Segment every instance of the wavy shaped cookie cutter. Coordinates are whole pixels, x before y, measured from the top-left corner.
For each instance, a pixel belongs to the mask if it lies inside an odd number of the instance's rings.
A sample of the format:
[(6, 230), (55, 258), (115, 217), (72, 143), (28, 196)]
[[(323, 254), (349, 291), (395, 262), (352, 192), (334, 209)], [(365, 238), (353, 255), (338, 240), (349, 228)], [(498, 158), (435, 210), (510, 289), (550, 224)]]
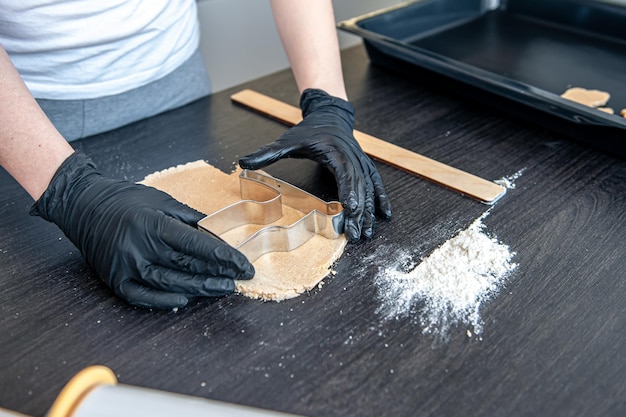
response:
[(288, 226), (270, 225), (260, 229), (235, 246), (241, 252), (252, 262), (267, 253), (292, 251), (302, 245), (317, 234), (321, 235), (329, 239), (335, 239), (339, 237), (343, 228), (343, 208), (338, 201), (326, 202), (301, 189), (286, 182), (258, 171), (244, 170), (239, 174), (241, 196), (241, 200), (207, 216), (198, 222), (198, 227), (204, 231), (219, 236), (230, 230), (245, 225), (267, 225), (283, 217), (283, 204), (304, 213), (303, 217)]

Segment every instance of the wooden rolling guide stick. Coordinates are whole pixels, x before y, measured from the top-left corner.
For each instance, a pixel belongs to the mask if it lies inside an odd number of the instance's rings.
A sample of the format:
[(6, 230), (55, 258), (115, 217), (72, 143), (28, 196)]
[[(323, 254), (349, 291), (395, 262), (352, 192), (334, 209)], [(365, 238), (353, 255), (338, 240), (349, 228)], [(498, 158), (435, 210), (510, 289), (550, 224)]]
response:
[[(439, 162), (385, 141), (364, 133), (354, 130), (354, 136), (364, 151), (373, 158), (422, 177), (488, 204), (492, 204), (505, 194), (506, 188), (497, 184)], [(294, 125), (300, 122), (302, 118), (300, 109), (252, 90), (243, 90), (232, 95), (231, 99), (236, 103), (244, 106), (289, 125)]]

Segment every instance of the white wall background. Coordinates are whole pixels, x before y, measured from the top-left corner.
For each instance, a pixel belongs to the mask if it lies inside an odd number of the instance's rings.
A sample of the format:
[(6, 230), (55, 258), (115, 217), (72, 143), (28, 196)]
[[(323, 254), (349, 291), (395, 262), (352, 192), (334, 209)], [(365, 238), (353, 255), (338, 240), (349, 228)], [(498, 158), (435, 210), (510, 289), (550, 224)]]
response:
[[(214, 93), (243, 82), (260, 77), (287, 68), (289, 65), (275, 28), (268, 0), (197, 0), (201, 31), (201, 48), (211, 79)], [(334, 0), (335, 20), (340, 21), (403, 2), (400, 0)], [(339, 31), (339, 38), (342, 49), (360, 42), (361, 38)]]

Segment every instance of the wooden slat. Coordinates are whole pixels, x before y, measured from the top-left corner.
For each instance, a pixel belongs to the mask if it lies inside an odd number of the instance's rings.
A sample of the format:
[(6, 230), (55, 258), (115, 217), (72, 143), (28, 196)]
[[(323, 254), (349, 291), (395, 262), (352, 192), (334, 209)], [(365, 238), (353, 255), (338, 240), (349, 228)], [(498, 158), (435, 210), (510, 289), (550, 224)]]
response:
[[(355, 138), (366, 153), (373, 158), (422, 177), (431, 181), (477, 199), (488, 204), (492, 204), (506, 192), (506, 188), (495, 183), (437, 161), (362, 132), (355, 130), (354, 134)], [(302, 120), (301, 109), (252, 90), (243, 90), (232, 95), (231, 99), (235, 102), (288, 125), (295, 125)]]

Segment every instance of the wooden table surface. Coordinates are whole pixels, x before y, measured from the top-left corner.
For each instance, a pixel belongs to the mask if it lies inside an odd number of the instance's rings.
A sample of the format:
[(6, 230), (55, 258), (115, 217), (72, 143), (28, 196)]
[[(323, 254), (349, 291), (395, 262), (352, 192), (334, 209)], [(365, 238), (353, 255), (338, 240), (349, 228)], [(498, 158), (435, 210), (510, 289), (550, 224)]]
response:
[[(280, 303), (258, 301), (239, 296), (197, 300), (178, 312), (135, 309), (117, 298), (96, 277), (73, 246), (55, 226), (27, 213), (32, 201), (3, 170), (0, 179), (0, 407), (43, 417), (66, 382), (81, 369), (94, 364), (106, 365), (115, 371), (121, 383), (310, 416), (436, 415), (441, 416), (494, 415), (519, 416), (626, 415), (626, 162), (538, 127), (432, 86), (428, 77), (410, 79), (372, 65), (360, 45), (343, 52), (348, 91), (357, 110), (357, 129), (490, 180), (522, 173), (484, 221), (488, 232), (510, 247), (519, 266), (507, 280), (500, 294), (482, 307), (483, 338), (468, 337), (464, 325), (452, 328), (445, 343), (423, 334), (414, 316), (386, 322), (377, 311), (381, 303), (376, 282), (378, 268), (402, 250), (419, 259), (479, 217), (488, 206), (384, 164), (377, 164), (395, 208), (393, 220), (379, 222), (374, 239), (349, 246), (323, 288)], [(248, 87), (295, 105), (299, 99), (290, 72), (284, 71), (206, 98), (171, 112), (107, 133), (76, 142), (74, 146), (90, 155), (106, 175), (136, 181), (157, 170), (200, 159), (229, 172), (239, 157), (276, 138), (286, 127), (230, 103), (229, 94)], [(267, 171), (327, 199), (336, 197), (331, 177), (310, 161), (289, 160), (276, 163)]]

